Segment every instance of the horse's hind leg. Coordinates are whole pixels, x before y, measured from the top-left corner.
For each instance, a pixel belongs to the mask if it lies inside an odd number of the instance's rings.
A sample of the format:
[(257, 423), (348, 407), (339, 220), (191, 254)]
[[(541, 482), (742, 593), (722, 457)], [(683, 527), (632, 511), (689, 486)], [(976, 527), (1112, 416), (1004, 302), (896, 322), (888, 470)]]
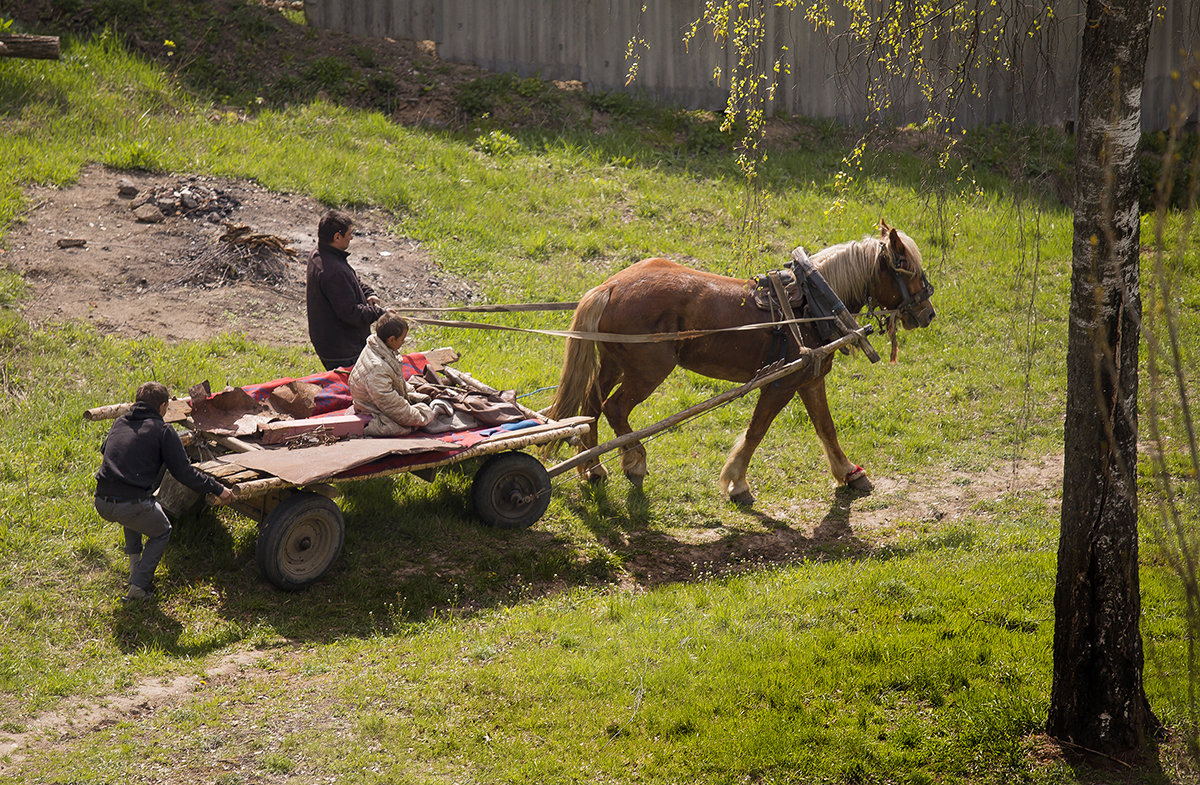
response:
[[(606, 418), (612, 427), (615, 435), (620, 436), (633, 432), (628, 419), (632, 409), (643, 401), (663, 382), (674, 366), (673, 357), (664, 363), (642, 355), (635, 363), (625, 362), (625, 370), (619, 387), (604, 402), (602, 407)], [(640, 489), (648, 472), (645, 448), (638, 441), (621, 448), (622, 470), (631, 483)]]
[(807, 409), (811, 421), (825, 453), (831, 473), (839, 484), (845, 484), (859, 491), (870, 491), (873, 487), (864, 470), (850, 461), (840, 447), (827, 400), (824, 377), (800, 388), (798, 392)]
[[(605, 359), (605, 352), (600, 352), (600, 365), (595, 381), (584, 402), (580, 413), (598, 422), (603, 402), (621, 377), (621, 372), (616, 363)], [(597, 457), (578, 467), (579, 474), (588, 481), (601, 481), (608, 477), (608, 470)], [(594, 425), (582, 438), (582, 447), (580, 452), (598, 446), (598, 430)]]
[(748, 506), (754, 502), (755, 498), (746, 479), (747, 468), (752, 456), (774, 419), (794, 394), (794, 388), (787, 386), (781, 386), (768, 385), (762, 389), (746, 431), (739, 438), (732, 449), (721, 471), (719, 482), (722, 490), (736, 503)]

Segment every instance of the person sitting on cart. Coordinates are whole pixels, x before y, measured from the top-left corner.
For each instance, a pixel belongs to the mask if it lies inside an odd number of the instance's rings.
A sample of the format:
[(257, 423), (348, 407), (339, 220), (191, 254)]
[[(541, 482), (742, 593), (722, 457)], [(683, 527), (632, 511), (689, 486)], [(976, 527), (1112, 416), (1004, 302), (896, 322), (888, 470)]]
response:
[(431, 405), (429, 396), (409, 390), (404, 378), (402, 362), (399, 353), (408, 333), (408, 322), (393, 312), (385, 312), (375, 324), (375, 334), (368, 336), (366, 345), (354, 365), (348, 381), (355, 411), (360, 414), (370, 414), (372, 418), (363, 431), (365, 436), (398, 436), (405, 435), (432, 422), (440, 414), (436, 406), (446, 406), (441, 401)]

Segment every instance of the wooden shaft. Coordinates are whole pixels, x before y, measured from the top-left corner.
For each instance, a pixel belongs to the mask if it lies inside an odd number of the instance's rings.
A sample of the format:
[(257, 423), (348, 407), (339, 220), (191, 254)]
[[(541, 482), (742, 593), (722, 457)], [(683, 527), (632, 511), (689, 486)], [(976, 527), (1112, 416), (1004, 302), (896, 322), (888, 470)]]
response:
[[(858, 330), (860, 327), (852, 314), (845, 310), (838, 313), (838, 323), (842, 330), (847, 333)], [(871, 363), (875, 363), (880, 360), (880, 356), (873, 348), (869, 340), (866, 336), (866, 332), (861, 333), (861, 339), (857, 341), (859, 347)]]

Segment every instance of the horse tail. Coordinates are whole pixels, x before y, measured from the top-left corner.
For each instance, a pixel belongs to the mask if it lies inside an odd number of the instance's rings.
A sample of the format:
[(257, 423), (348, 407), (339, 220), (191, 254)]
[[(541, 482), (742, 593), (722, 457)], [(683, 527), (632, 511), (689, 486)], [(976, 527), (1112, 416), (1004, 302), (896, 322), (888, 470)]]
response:
[[(567, 339), (563, 364), (560, 379), (553, 402), (545, 413), (552, 419), (561, 419), (578, 414), (594, 385), (599, 366), (595, 341), (573, 337)], [(574, 332), (596, 332), (602, 315), (609, 301), (610, 293), (607, 288), (597, 287), (587, 291), (577, 307), (569, 329)]]

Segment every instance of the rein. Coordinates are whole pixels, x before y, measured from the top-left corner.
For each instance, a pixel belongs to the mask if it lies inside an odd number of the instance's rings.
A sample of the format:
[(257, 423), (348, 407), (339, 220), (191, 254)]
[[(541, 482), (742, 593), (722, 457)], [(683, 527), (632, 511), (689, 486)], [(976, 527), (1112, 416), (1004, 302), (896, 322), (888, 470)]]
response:
[[(406, 317), (406, 321), (434, 326), (518, 332), (609, 343), (654, 343), (687, 340), (715, 334), (777, 328), (785, 325), (823, 321), (832, 317), (799, 318), (755, 323), (731, 327), (690, 330), (677, 332), (644, 334), (628, 334), (535, 329), (468, 321), (432, 319), (420, 317)], [(417, 309), (393, 309), (397, 311), (409, 311)], [(456, 310), (455, 309), (420, 309), (425, 310)]]

